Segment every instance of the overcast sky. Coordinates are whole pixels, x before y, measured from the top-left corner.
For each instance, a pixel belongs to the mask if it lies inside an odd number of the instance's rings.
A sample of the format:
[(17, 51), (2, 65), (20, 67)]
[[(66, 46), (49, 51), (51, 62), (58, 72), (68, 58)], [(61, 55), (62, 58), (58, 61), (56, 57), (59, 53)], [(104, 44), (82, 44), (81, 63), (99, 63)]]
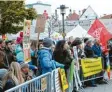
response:
[(99, 16), (105, 14), (112, 14), (112, 1), (110, 0), (26, 0), (26, 4), (29, 4), (34, 3), (38, 1), (42, 1), (44, 3), (51, 4), (52, 6), (52, 12), (54, 12), (54, 10), (62, 4), (64, 4), (73, 10), (76, 10), (77, 14), (78, 12), (78, 11), (88, 7), (90, 5)]

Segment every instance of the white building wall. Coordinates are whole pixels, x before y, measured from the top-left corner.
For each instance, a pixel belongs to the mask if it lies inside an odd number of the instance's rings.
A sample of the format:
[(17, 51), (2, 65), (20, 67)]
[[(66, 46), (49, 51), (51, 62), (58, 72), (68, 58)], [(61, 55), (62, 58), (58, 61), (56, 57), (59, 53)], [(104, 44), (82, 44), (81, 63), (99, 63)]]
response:
[[(46, 11), (48, 14), (48, 16), (51, 16), (51, 5), (49, 5), (41, 3), (38, 3), (34, 4), (30, 4), (30, 6), (31, 6), (36, 10), (37, 14), (43, 14), (45, 10), (46, 10)], [(37, 33), (35, 33), (36, 24), (36, 20), (34, 20), (32, 21), (31, 32), (31, 36), (30, 34), (31, 38), (32, 39), (37, 39)], [(40, 34), (40, 38), (44, 37), (43, 38), (46, 36), (48, 37), (48, 33), (46, 33), (47, 31), (47, 26), (46, 24), (45, 31), (45, 32)]]
[(33, 8), (35, 8), (38, 15), (39, 14), (43, 14), (45, 10), (46, 10), (49, 16), (51, 15), (51, 6), (39, 5), (40, 4), (36, 5), (33, 5)]

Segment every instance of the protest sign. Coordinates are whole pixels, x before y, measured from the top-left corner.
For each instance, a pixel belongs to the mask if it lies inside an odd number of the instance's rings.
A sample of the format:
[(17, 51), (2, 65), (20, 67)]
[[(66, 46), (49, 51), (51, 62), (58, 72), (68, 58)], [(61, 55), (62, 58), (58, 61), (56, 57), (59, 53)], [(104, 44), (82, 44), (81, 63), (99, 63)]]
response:
[(40, 33), (44, 32), (45, 28), (46, 20), (45, 16), (40, 14), (41, 15), (38, 15), (36, 22), (36, 26), (35, 33)]
[(62, 88), (63, 92), (68, 88), (68, 84), (67, 79), (65, 74), (65, 70), (63, 69), (59, 69), (60, 76), (61, 80)]
[(55, 92), (62, 92), (61, 83), (59, 73), (59, 69), (55, 69), (52, 73), (56, 73), (52, 75), (54, 75), (54, 79), (55, 79), (53, 83), (55, 83), (54, 88), (55, 86), (54, 90), (55, 88)]
[(38, 48), (39, 41), (40, 33), (44, 32), (45, 28), (46, 20), (45, 16), (41, 14), (40, 13), (37, 17), (36, 24), (35, 33), (39, 33), (37, 35), (37, 46)]
[(81, 62), (83, 73), (84, 77), (87, 77), (101, 72), (102, 70), (102, 64), (100, 56), (99, 58), (90, 58), (82, 59)]
[(41, 81), (41, 90), (44, 91), (47, 89), (47, 78), (45, 77), (46, 78), (42, 78)]
[(31, 21), (29, 20), (24, 20), (24, 25), (23, 38), (23, 45), (24, 57), (24, 61), (27, 63), (31, 61), (30, 50), (30, 35)]
[(69, 82), (73, 81), (74, 69), (74, 60), (73, 60), (70, 67), (70, 71)]

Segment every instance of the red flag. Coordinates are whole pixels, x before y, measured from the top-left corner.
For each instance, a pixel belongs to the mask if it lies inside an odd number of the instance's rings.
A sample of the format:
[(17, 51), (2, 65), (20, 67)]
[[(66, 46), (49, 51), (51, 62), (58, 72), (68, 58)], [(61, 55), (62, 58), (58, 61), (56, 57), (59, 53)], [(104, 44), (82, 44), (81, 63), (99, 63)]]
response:
[(89, 34), (95, 38), (97, 38), (100, 42), (102, 46), (103, 51), (104, 50), (107, 50), (107, 42), (111, 37), (112, 39), (112, 34), (108, 32), (104, 25), (97, 19), (96, 19), (94, 23), (92, 25), (88, 32), (88, 34)]

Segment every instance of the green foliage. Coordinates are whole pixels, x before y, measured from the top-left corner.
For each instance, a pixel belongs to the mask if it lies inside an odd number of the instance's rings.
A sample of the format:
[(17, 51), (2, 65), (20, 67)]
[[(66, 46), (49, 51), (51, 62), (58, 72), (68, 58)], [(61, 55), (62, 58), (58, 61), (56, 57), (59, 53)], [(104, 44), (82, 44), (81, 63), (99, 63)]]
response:
[(0, 16), (1, 14), (0, 23), (0, 34), (11, 33), (17, 33), (17, 32), (22, 30), (23, 29), (23, 25), (24, 19), (27, 19), (32, 20), (36, 18), (37, 16), (35, 9), (32, 8), (28, 9), (25, 8), (25, 5), (23, 1), (0, 1)]

